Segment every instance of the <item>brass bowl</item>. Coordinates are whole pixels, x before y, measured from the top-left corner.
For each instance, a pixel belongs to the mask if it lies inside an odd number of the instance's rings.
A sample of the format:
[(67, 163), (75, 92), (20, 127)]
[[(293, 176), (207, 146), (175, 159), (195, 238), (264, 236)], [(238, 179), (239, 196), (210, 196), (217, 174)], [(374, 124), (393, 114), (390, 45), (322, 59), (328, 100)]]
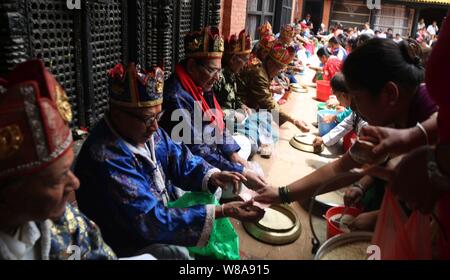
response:
[(244, 229), (248, 232), (247, 233), (256, 239), (269, 244), (277, 245), (281, 245), (291, 243), (298, 239), (301, 233), (301, 227), (299, 219), (297, 215), (293, 209), (290, 206), (274, 204), (270, 208), (282, 213), (288, 217), (292, 221), (294, 225), (290, 228), (285, 230), (274, 229), (268, 228), (258, 223), (243, 222)]
[(323, 151), (324, 148), (322, 144), (319, 148), (313, 148), (315, 147), (311, 144), (310, 144), (307, 138), (312, 137), (312, 134), (307, 133), (303, 133), (295, 136), (289, 141), (290, 145), (299, 150), (306, 152), (314, 153), (319, 154)]

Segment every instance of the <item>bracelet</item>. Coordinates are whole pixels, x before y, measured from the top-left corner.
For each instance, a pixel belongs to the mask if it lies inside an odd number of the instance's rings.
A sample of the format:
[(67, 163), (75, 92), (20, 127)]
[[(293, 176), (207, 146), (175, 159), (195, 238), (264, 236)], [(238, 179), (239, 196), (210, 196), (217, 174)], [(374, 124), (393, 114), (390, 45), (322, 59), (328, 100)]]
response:
[(355, 183), (353, 183), (352, 186), (358, 188), (362, 191), (363, 195), (364, 195), (366, 190), (365, 189), (363, 185), (361, 183), (357, 182)]
[(224, 210), (224, 204), (221, 204), (221, 213), (222, 217), (226, 217)]
[(288, 204), (292, 202), (292, 201), (289, 194), (289, 188), (286, 186), (281, 186), (283, 187), (279, 187), (278, 192), (279, 190), (279, 196), (282, 203)]
[(426, 130), (421, 123), (418, 122), (416, 125), (416, 127), (417, 127), (421, 130), (424, 135), (426, 140), (426, 144), (429, 145), (429, 143), (428, 134)]

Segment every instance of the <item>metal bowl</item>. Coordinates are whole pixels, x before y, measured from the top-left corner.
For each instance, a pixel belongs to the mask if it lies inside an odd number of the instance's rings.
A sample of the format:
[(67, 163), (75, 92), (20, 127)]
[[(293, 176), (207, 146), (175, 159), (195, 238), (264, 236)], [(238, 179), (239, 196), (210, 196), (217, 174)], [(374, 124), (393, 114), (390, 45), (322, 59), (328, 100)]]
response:
[(289, 143), (295, 148), (299, 150), (307, 152), (320, 154), (323, 150), (324, 148), (322, 144), (319, 148), (315, 149), (310, 140), (311, 137), (313, 137), (313, 134), (307, 133), (303, 133), (298, 135), (297, 135), (292, 138)]
[(290, 206), (274, 204), (270, 208), (282, 213), (288, 217), (292, 221), (294, 225), (290, 228), (285, 230), (273, 229), (264, 226), (258, 223), (253, 223), (243, 222), (243, 225), (246, 231), (253, 237), (263, 242), (270, 244), (277, 245), (281, 245), (291, 243), (298, 239), (300, 235), (301, 231), (301, 227), (299, 219), (297, 215), (293, 209)]
[(316, 260), (321, 260), (328, 253), (336, 249), (336, 248), (358, 242), (371, 242), (373, 236), (373, 232), (352, 232), (348, 233), (340, 234), (329, 239), (324, 243), (322, 245), (317, 252), (314, 258)]

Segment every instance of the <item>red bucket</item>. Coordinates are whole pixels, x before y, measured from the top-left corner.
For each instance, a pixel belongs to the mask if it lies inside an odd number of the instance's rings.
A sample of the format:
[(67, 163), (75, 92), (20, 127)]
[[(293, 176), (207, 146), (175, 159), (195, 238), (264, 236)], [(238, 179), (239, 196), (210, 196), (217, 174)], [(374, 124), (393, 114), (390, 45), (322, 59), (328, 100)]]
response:
[[(345, 208), (345, 206), (337, 206), (329, 209), (328, 210), (325, 215), (327, 222), (327, 239), (339, 234), (344, 233), (341, 229), (331, 222), (331, 217), (332, 217), (337, 214), (342, 214)], [(354, 217), (358, 216), (361, 212), (361, 210), (357, 208), (351, 207), (350, 206), (346, 213), (348, 215), (354, 216)]]
[(326, 102), (331, 94), (331, 90), (330, 81), (324, 80), (317, 80), (316, 83), (316, 99), (320, 101)]
[(351, 147), (353, 145), (357, 138), (357, 134), (353, 131), (350, 132), (344, 136), (343, 141), (343, 146), (344, 152), (347, 152)]

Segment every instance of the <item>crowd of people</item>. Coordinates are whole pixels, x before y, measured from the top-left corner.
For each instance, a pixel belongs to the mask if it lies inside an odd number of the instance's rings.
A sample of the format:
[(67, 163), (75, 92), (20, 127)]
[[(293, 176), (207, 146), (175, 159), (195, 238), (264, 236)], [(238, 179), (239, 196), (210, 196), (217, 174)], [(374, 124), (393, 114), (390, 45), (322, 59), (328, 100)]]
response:
[[(237, 246), (219, 246), (219, 242), (233, 242), (233, 236), (220, 237), (220, 231), (229, 218), (256, 223), (264, 214), (263, 205), (301, 201), (314, 195), (323, 183), (344, 172), (364, 166), (357, 179), (341, 181), (322, 190), (326, 192), (350, 185), (345, 197), (345, 205), (354, 206), (360, 201), (364, 210), (350, 225), (351, 230), (367, 230), (382, 233), (385, 226), (378, 217), (383, 213), (383, 198), (392, 191), (407, 213), (417, 210), (432, 215), (440, 230), (429, 245), (434, 254), (426, 257), (450, 258), (449, 236), (450, 232), (450, 141), (450, 103), (444, 68), (450, 61), (450, 21), (444, 24), (426, 65), (420, 40), (396, 38), (389, 29), (385, 37), (371, 30), (368, 24), (360, 31), (338, 25), (326, 32), (324, 26), (314, 35), (312, 23), (309, 17), (302, 21), (282, 27), (279, 34), (274, 34), (268, 22), (258, 28), (260, 40), (254, 45), (245, 30), (224, 40), (216, 27), (207, 27), (184, 37), (186, 58), (178, 63), (173, 74), (168, 78), (160, 68), (145, 69), (133, 63), (126, 65), (119, 63), (107, 72), (109, 83), (109, 108), (102, 119), (92, 128), (78, 155), (74, 155), (72, 134), (69, 125), (73, 115), (65, 92), (40, 60), (30, 60), (18, 65), (7, 78), (0, 80), (0, 259), (68, 259), (73, 245), (80, 249), (77, 257), (81, 259), (110, 259), (139, 256), (146, 259), (190, 259), (203, 256), (229, 259), (239, 253), (232, 250)], [(327, 121), (341, 123), (328, 134), (315, 140), (314, 145), (333, 145), (350, 132), (357, 136), (357, 142), (341, 158), (286, 186), (275, 188), (248, 161), (255, 152), (270, 157), (277, 136), (273, 128), (289, 121), (302, 132), (310, 131), (309, 125), (284, 111), (282, 105), (289, 100), (291, 87), (307, 66), (316, 71), (315, 80), (328, 80), (341, 108), (338, 114)], [(237, 199), (227, 202), (220, 200), (227, 189), (238, 193), (243, 185), (255, 191), (253, 199), (246, 201)], [(367, 141), (373, 144), (364, 157), (358, 156), (358, 140)], [(321, 65), (312, 67), (310, 60), (317, 55)], [(76, 191), (76, 202), (70, 199)], [(400, 161), (393, 165), (390, 159)]]

